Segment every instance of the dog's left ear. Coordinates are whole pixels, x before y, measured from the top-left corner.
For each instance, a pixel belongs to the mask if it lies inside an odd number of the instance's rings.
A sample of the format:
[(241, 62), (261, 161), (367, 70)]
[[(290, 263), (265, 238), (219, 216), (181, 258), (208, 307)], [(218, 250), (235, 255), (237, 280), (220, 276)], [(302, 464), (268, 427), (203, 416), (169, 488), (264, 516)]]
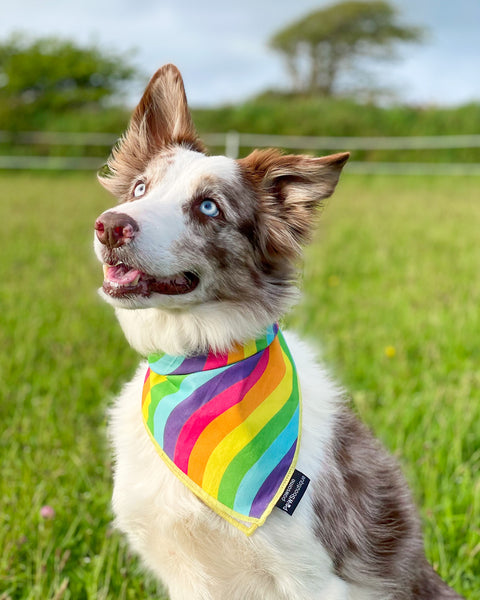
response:
[(278, 150), (257, 150), (245, 158), (238, 161), (245, 176), (253, 186), (261, 204), (259, 212), (265, 220), (264, 230), (268, 232), (265, 244), (265, 251), (271, 256), (280, 255), (292, 257), (300, 253), (300, 246), (308, 241), (315, 221), (315, 209), (334, 192), (342, 169), (349, 157), (350, 153), (341, 153), (318, 158), (300, 155), (282, 155)]
[(196, 132), (188, 106), (182, 77), (178, 69), (173, 64), (167, 64), (158, 70), (149, 82), (141, 99), (133, 113), (127, 130), (113, 150), (105, 171), (99, 174), (99, 181), (108, 190), (121, 199), (126, 199), (133, 182), (142, 174), (150, 160), (163, 149), (176, 145), (180, 145), (199, 152), (205, 152), (204, 147)]
[(144, 93), (131, 118), (130, 125), (131, 132), (144, 138), (144, 142), (150, 146), (150, 153), (162, 149), (166, 146), (181, 144), (197, 151), (204, 151), (203, 146), (199, 139), (194, 126), (188, 106), (182, 77), (176, 66), (168, 64), (160, 68), (151, 79)]

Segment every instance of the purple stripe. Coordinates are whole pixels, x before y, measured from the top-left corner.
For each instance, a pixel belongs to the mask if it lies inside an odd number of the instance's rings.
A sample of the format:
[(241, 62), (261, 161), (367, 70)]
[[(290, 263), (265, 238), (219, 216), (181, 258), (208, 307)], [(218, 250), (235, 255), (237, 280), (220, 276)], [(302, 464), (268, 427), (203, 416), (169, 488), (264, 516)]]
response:
[[(174, 455), (175, 447), (180, 432), (187, 421), (193, 414), (197, 410), (214, 398), (218, 394), (224, 391), (236, 383), (248, 377), (255, 368), (263, 353), (257, 353), (249, 358), (229, 366), (226, 370), (222, 370), (219, 375), (210, 380), (198, 388), (188, 397), (172, 410), (167, 420), (164, 431), (163, 448), (167, 455), (173, 459)], [(242, 400), (242, 395), (237, 400), (237, 402)]]
[(290, 467), (295, 454), (297, 439), (289, 450), (265, 480), (254, 498), (249, 515), (250, 516), (256, 518), (260, 518), (277, 492)]
[(173, 371), (168, 374), (176, 375), (180, 375), (203, 371), (206, 362), (208, 357), (207, 355), (201, 355), (187, 358)]

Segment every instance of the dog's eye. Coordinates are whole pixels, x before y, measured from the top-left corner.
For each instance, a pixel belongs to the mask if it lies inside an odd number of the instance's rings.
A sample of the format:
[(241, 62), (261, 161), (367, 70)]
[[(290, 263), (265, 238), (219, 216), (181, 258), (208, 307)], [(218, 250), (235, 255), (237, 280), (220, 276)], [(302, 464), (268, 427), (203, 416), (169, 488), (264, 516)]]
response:
[(219, 210), (216, 203), (213, 200), (209, 199), (204, 199), (201, 203), (199, 207), (201, 212), (205, 215), (210, 217), (214, 217), (218, 216), (220, 211)]
[(140, 181), (135, 185), (133, 193), (134, 197), (138, 198), (144, 195), (146, 191), (146, 187), (145, 183)]

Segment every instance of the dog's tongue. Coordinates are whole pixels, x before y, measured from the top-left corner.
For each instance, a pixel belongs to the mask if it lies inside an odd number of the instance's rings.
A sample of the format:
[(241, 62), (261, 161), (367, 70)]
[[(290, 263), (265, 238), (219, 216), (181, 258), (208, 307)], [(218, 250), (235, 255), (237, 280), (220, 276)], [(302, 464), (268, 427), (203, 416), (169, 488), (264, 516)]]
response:
[(114, 266), (108, 266), (105, 270), (105, 279), (110, 282), (116, 283), (122, 285), (128, 285), (132, 283), (142, 274), (140, 270), (134, 269), (129, 269), (125, 264), (121, 264)]

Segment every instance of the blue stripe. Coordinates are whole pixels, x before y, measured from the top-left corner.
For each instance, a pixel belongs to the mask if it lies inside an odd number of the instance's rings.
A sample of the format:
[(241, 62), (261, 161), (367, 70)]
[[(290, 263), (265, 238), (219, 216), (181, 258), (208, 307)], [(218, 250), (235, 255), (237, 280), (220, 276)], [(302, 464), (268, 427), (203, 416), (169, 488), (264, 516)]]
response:
[(173, 356), (165, 354), (154, 362), (148, 363), (151, 370), (160, 375), (166, 375), (171, 373), (177, 369), (182, 363), (186, 358), (183, 356)]
[(233, 508), (236, 511), (242, 514), (248, 515), (252, 504), (258, 491), (265, 480), (275, 468), (292, 445), (297, 440), (299, 431), (299, 406), (296, 410), (288, 424), (271, 445), (245, 475), (240, 484), (237, 491)]
[(266, 337), (267, 345), (270, 345), (273, 341), (275, 337), (276, 334), (275, 327), (274, 325), (270, 325), (267, 329), (266, 333)]

